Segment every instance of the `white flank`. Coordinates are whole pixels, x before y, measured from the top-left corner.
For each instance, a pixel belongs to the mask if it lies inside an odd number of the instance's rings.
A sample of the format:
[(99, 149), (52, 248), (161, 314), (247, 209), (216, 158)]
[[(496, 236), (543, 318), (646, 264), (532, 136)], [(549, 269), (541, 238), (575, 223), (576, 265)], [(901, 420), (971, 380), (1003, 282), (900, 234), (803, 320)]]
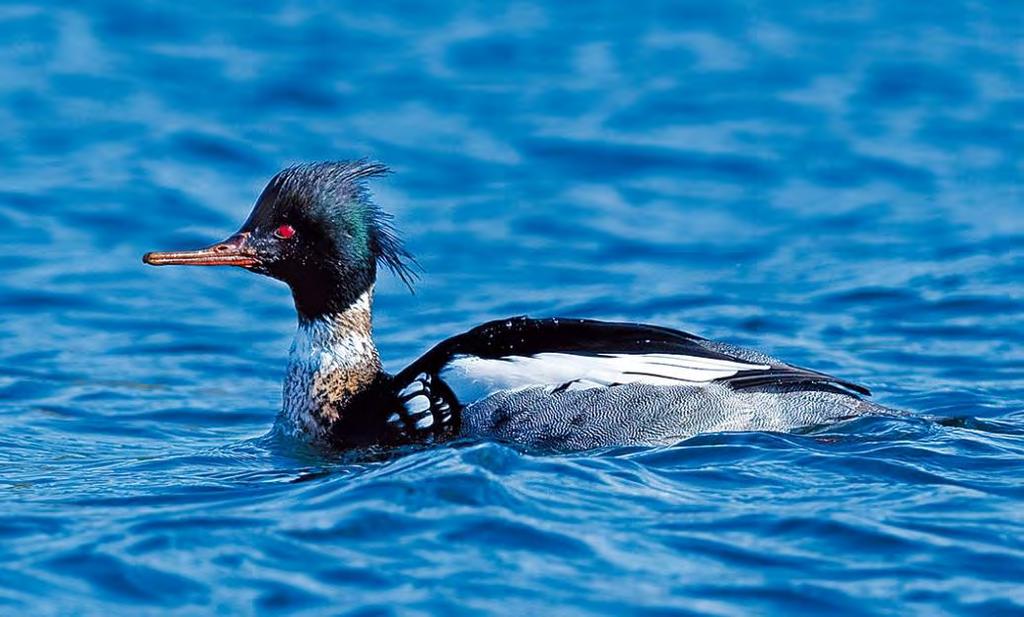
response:
[(499, 390), (541, 386), (555, 387), (574, 382), (574, 387), (598, 387), (616, 384), (637, 383), (662, 386), (697, 385), (736, 375), (740, 371), (768, 370), (770, 366), (766, 365), (675, 354), (612, 354), (589, 356), (560, 353), (541, 353), (531, 356), (510, 356), (498, 359), (485, 359), (475, 356), (456, 356), (443, 369), (442, 376), (463, 404), (469, 404)]

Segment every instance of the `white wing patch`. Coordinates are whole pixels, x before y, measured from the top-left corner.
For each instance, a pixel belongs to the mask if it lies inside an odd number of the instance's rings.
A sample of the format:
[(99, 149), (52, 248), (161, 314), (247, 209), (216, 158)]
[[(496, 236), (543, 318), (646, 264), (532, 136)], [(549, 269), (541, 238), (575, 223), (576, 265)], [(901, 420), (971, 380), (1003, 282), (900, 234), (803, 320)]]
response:
[(697, 385), (733, 376), (742, 371), (769, 370), (769, 365), (666, 353), (581, 355), (562, 353), (541, 353), (530, 356), (509, 356), (498, 359), (487, 359), (469, 355), (456, 356), (443, 368), (441, 376), (463, 404), (469, 404), (497, 391), (535, 386), (559, 387), (571, 383), (574, 387), (598, 387), (616, 384), (637, 383), (662, 386)]

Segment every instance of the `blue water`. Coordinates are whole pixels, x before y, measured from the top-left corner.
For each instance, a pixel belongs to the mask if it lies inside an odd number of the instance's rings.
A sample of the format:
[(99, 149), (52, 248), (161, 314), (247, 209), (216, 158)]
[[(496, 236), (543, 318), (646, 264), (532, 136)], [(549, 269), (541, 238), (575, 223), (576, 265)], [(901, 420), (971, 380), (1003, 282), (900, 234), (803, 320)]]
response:
[[(0, 614), (621, 615), (804, 613), (986, 615), (1024, 611), (1024, 9), (1019, 2), (796, 1), (263, 3), (55, 1), (0, 4), (0, 586)], [(271, 433), (294, 319), (286, 287), (241, 271), (146, 268), (139, 259), (144, 250), (199, 246), (236, 229), (267, 178), (286, 163), (359, 156), (385, 160), (397, 173), (373, 186), (425, 269), (414, 296), (389, 277), (379, 284), (376, 331), (386, 366), (395, 371), (437, 341), (488, 319), (523, 313), (655, 322), (756, 348), (869, 385), (882, 403), (915, 412), (909, 419), (864, 419), (803, 434), (711, 434), (670, 447), (554, 455), (490, 443), (441, 446), (380, 459), (324, 456)]]

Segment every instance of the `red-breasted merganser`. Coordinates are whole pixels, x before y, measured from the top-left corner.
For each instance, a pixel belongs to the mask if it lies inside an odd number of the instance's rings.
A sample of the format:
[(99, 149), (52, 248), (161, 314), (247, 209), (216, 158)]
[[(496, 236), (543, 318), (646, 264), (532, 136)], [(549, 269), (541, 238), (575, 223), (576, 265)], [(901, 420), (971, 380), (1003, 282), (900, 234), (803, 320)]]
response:
[(279, 279), (290, 286), (299, 318), (284, 385), (283, 414), (291, 429), (324, 446), (339, 448), (436, 442), (460, 437), (503, 440), (533, 447), (573, 450), (607, 446), (667, 444), (703, 432), (741, 430), (784, 430), (827, 424), (862, 415), (890, 415), (893, 411), (862, 399), (870, 392), (862, 386), (818, 372), (789, 365), (764, 354), (660, 326), (575, 319), (517, 317), (490, 322), (442, 342), (395, 376), (384, 372), (371, 333), (371, 305), (378, 264), (383, 264), (408, 284), (414, 279), (411, 256), (402, 246), (387, 215), (371, 201), (364, 180), (389, 172), (383, 165), (366, 161), (309, 163), (284, 169), (271, 180), (239, 231), (222, 242), (194, 251), (147, 253), (142, 260), (151, 265), (236, 266)]

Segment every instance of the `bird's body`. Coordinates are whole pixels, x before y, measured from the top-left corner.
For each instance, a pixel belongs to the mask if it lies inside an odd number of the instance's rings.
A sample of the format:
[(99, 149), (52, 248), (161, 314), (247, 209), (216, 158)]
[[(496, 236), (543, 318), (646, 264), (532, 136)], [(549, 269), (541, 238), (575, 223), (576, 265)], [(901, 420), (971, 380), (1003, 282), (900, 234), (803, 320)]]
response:
[(358, 162), (317, 164), (287, 169), (270, 182), (242, 230), (224, 242), (199, 251), (148, 254), (144, 260), (152, 264), (239, 265), (283, 280), (291, 286), (300, 318), (284, 385), (283, 414), (291, 430), (332, 448), (438, 442), (456, 438), (496, 439), (533, 447), (569, 450), (621, 445), (667, 444), (702, 432), (738, 430), (784, 430), (831, 423), (856, 416), (895, 413), (861, 398), (869, 392), (861, 386), (810, 370), (799, 368), (765, 355), (664, 327), (577, 319), (533, 319), (517, 317), (491, 322), (442, 342), (395, 376), (384, 373), (372, 336), (372, 298), (378, 260), (386, 264), (408, 281), (407, 255), (395, 239), (383, 213), (370, 203), (360, 180), (383, 172), (382, 167)]
[(434, 443), (454, 438), (496, 439), (533, 447), (567, 450), (619, 445), (666, 444), (703, 432), (750, 430), (783, 431), (889, 411), (860, 397), (868, 392), (860, 386), (813, 371), (794, 367), (763, 354), (661, 327), (577, 319), (533, 319), (518, 317), (494, 321), (444, 341), (393, 377), (383, 372), (370, 332), (371, 301), (365, 294), (347, 312), (300, 323), (291, 352), (284, 391), (284, 417), (293, 431), (334, 447)]

